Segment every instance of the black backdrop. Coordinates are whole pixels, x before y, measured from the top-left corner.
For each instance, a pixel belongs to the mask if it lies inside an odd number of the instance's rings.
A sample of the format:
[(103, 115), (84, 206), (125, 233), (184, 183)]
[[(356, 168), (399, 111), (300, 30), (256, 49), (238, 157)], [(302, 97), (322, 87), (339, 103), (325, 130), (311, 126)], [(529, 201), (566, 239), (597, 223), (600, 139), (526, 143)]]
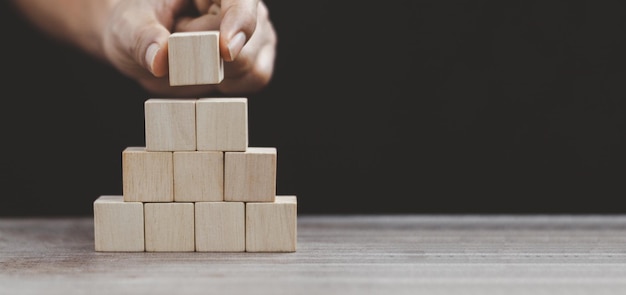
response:
[[(299, 214), (442, 213), (625, 213), (626, 208), (619, 206), (625, 194), (626, 115), (626, 5), (621, 1), (488, 1), (392, 0), (366, 4), (362, 1), (267, 1), (279, 38), (275, 77), (265, 91), (249, 96), (250, 146), (270, 146), (278, 148), (277, 194), (296, 194), (299, 198)], [(92, 215), (91, 203), (101, 194), (121, 194), (121, 152), (126, 146), (143, 145), (143, 101), (150, 96), (131, 81), (77, 51), (52, 42), (20, 20), (2, 0), (0, 18), (4, 29), (0, 48), (2, 72), (0, 187), (0, 216), (47, 216)]]

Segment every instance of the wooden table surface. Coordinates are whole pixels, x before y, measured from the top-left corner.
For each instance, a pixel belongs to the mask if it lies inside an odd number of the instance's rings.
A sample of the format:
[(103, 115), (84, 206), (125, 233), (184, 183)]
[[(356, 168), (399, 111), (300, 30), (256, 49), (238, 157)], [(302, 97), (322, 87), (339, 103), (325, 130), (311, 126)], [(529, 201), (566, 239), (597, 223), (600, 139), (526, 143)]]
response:
[(626, 294), (626, 216), (416, 216), (299, 216), (298, 221), (298, 251), (294, 253), (100, 253), (94, 251), (92, 218), (0, 218), (0, 294), (269, 294), (555, 294)]

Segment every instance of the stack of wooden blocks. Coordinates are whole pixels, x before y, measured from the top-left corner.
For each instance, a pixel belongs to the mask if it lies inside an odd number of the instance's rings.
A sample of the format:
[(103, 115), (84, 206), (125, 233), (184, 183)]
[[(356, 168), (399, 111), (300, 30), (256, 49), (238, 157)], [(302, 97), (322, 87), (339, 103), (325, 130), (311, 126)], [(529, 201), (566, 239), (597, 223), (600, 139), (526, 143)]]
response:
[[(277, 149), (272, 147), (248, 147), (248, 106), (246, 97), (207, 97), (194, 99), (148, 98), (144, 104), (146, 146), (140, 147), (128, 147), (122, 151), (123, 195), (102, 195), (93, 202), (95, 251), (137, 252), (295, 252), (297, 237), (297, 200), (295, 195), (276, 196)], [(219, 32), (172, 33), (169, 45), (170, 85), (194, 85), (221, 82), (223, 67), (218, 48)], [(172, 65), (182, 66), (184, 74), (177, 74), (180, 68)]]

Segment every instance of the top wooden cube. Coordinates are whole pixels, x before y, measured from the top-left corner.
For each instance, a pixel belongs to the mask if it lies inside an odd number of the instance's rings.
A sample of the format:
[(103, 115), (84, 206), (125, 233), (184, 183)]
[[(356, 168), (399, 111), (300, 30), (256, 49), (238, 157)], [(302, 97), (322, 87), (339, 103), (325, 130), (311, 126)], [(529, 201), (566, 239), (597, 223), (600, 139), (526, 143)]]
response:
[(219, 46), (219, 31), (198, 31), (196, 32), (177, 32), (170, 35), (168, 43), (169, 75), (170, 86), (196, 85), (207, 84), (218, 84), (224, 79), (224, 71), (223, 60), (220, 55)]

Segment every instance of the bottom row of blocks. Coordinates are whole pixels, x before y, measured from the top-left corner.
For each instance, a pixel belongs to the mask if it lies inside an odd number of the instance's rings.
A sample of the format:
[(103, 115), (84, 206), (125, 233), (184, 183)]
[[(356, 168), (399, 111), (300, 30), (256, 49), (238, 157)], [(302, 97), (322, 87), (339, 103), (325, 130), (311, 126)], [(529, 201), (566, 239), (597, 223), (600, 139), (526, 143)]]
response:
[(255, 203), (233, 202), (144, 203), (140, 202), (124, 202), (123, 196), (100, 196), (94, 203), (94, 238), (96, 251), (131, 252), (156, 251), (175, 252), (295, 252), (297, 239), (297, 200), (295, 196), (276, 196), (274, 202)]

